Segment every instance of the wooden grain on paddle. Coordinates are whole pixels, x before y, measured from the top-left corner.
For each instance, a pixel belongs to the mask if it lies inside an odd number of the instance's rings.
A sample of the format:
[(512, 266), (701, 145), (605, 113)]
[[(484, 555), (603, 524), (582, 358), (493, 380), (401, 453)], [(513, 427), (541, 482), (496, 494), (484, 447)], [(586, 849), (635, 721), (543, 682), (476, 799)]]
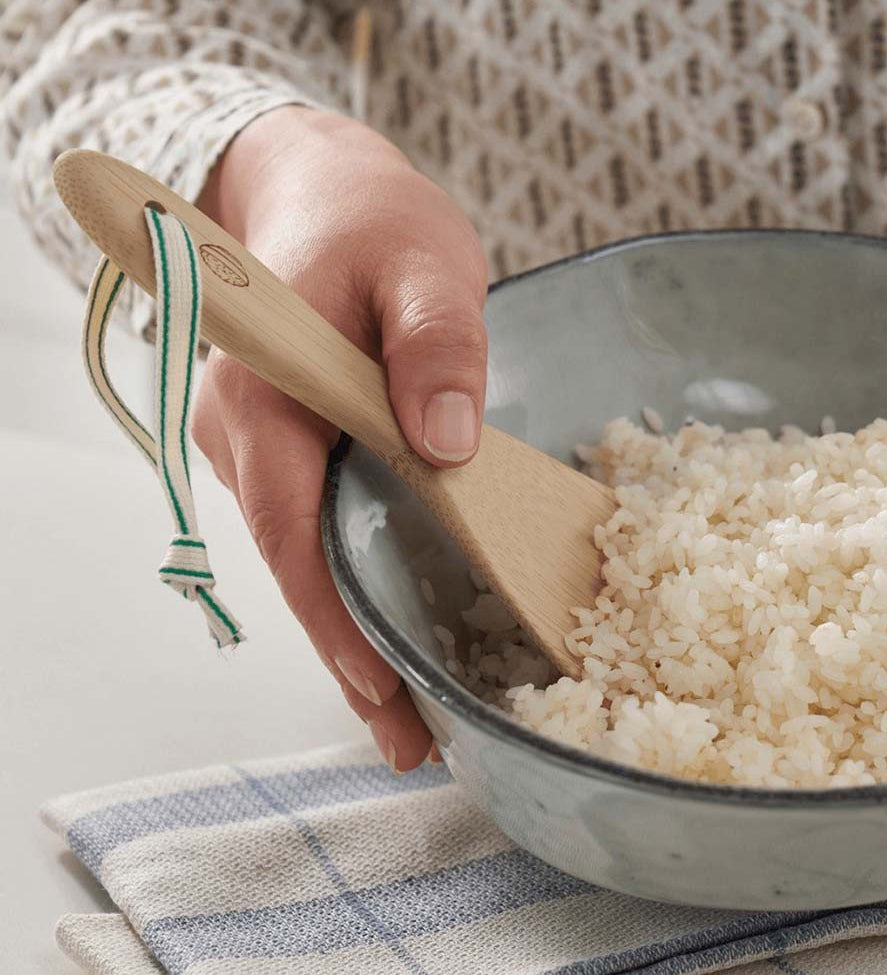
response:
[(261, 377), (364, 443), (402, 477), (431, 509), (516, 618), (563, 675), (580, 676), (581, 663), (565, 649), (564, 634), (574, 626), (569, 607), (590, 604), (599, 588), (600, 558), (592, 543), (594, 527), (608, 519), (616, 507), (611, 490), (493, 427), (484, 426), (477, 455), (466, 467), (447, 470), (434, 468), (413, 452), (406, 442), (389, 403), (385, 370), (351, 343), (223, 229), (168, 188), (133, 167), (101, 153), (71, 149), (57, 160), (54, 171), (56, 188), (70, 212), (99, 248), (148, 293), (155, 294), (153, 255), (143, 210), (151, 202), (178, 216), (189, 228), (202, 262), (203, 296), (202, 333), (208, 341), (235, 357)]

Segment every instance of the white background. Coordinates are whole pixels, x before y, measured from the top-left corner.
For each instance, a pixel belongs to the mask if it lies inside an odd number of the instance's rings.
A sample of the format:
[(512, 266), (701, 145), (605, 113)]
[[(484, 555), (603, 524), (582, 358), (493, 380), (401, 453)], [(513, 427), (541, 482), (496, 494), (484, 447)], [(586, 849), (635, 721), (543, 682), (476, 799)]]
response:
[[(291, 618), (249, 538), (233, 499), (214, 481), (205, 463), (193, 462), (198, 514), (222, 598), (241, 619), (250, 640), (230, 660), (221, 658), (207, 638), (201, 613), (158, 582), (155, 574), (173, 528), (153, 473), (94, 399), (81, 367), (79, 341), (84, 299), (38, 251), (11, 205), (4, 172), (0, 172), (0, 527), (0, 971), (25, 975), (70, 975), (77, 969), (62, 957), (53, 940), (54, 923), (62, 913), (106, 911), (113, 908), (97, 884), (38, 819), (40, 803), (58, 794), (166, 771), (294, 751), (339, 740), (364, 738), (364, 726), (350, 714), (296, 622)], [(111, 346), (111, 375), (143, 416), (148, 405), (151, 348), (118, 329)]]

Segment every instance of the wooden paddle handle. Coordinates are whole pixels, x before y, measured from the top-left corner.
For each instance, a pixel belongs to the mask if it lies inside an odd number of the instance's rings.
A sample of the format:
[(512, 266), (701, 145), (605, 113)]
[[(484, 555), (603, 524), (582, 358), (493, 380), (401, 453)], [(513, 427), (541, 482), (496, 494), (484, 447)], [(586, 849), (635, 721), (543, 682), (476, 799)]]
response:
[(390, 405), (385, 372), (211, 219), (161, 183), (114, 157), (88, 150), (68, 150), (57, 159), (52, 173), (58, 193), (78, 223), (99, 248), (146, 291), (155, 295), (154, 260), (143, 208), (150, 203), (177, 216), (188, 227), (200, 258), (203, 288), (202, 333), (207, 340), (238, 359), (267, 381), (344, 430), (403, 473), (405, 467), (425, 464), (407, 445)]

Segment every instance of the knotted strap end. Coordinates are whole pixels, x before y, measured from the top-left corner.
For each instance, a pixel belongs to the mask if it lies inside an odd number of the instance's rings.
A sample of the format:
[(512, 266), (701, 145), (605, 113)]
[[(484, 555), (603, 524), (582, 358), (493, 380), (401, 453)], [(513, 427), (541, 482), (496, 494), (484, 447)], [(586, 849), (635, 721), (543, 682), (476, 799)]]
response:
[(161, 581), (178, 588), (202, 585), (211, 588), (216, 583), (209, 565), (205, 543), (199, 536), (179, 534), (173, 537), (159, 570)]
[(242, 631), (240, 624), (221, 602), (205, 586), (196, 586), (196, 598), (204, 612), (211, 637), (219, 648), (233, 647), (245, 642), (246, 638)]
[(172, 539), (158, 572), (161, 581), (182, 594), (189, 600), (198, 602), (206, 617), (211, 636), (220, 648), (238, 644), (245, 640), (239, 623), (212, 592), (215, 585), (215, 579), (210, 567), (205, 543), (198, 535), (177, 534)]

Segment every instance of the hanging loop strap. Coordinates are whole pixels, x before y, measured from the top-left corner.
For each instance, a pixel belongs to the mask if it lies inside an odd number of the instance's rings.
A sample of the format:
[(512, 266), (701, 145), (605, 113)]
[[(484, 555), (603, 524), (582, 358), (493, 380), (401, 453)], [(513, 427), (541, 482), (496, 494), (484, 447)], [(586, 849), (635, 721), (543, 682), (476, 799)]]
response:
[(83, 338), (83, 349), (86, 369), (96, 393), (118, 424), (154, 467), (175, 523), (175, 532), (159, 570), (160, 580), (202, 607), (212, 637), (220, 647), (238, 644), (245, 639), (239, 624), (212, 592), (215, 585), (204, 542), (198, 532), (188, 464), (188, 418), (198, 349), (201, 302), (200, 274), (193, 244), (186, 227), (175, 216), (144, 209), (153, 248), (156, 278), (157, 318), (155, 381), (154, 438), (130, 411), (108, 378), (105, 356), (105, 341), (111, 312), (126, 276), (107, 256), (102, 258), (91, 284)]

